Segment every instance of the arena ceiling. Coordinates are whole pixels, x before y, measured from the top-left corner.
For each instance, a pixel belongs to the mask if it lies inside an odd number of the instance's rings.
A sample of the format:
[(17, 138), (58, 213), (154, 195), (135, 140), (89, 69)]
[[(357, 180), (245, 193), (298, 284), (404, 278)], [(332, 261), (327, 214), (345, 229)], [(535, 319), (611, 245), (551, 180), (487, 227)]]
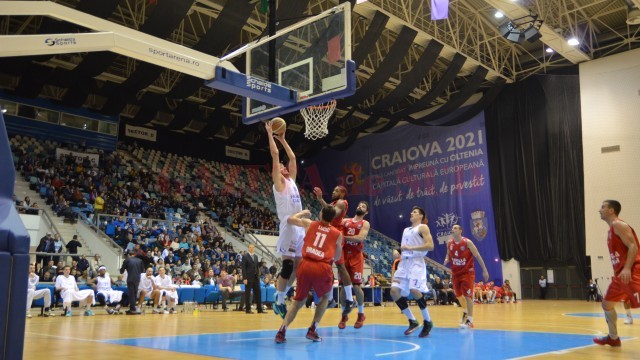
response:
[[(353, 51), (357, 64), (358, 91), (350, 98), (341, 100), (330, 122), (330, 136), (315, 142), (304, 141), (304, 122), (298, 113), (285, 116), (289, 124), (288, 140), (300, 155), (310, 155), (327, 146), (343, 150), (364, 133), (383, 132), (403, 122), (425, 126), (458, 124), (488, 105), (504, 84), (638, 47), (640, 40), (639, 26), (626, 24), (629, 12), (640, 8), (640, 0), (450, 0), (448, 20), (430, 20), (430, 0), (372, 0), (354, 4), (352, 20)], [(236, 96), (204, 87), (200, 79), (112, 53), (102, 52), (7, 58), (0, 59), (0, 88), (13, 95), (29, 98), (46, 98), (66, 106), (88, 108), (104, 114), (120, 116), (121, 122), (152, 127), (159, 131), (180, 132), (246, 148), (266, 148), (265, 131), (261, 125), (242, 125), (240, 99)], [(265, 32), (267, 16), (260, 12), (260, 0), (61, 0), (56, 2), (140, 31), (215, 56), (221, 56), (259, 37)], [(1, 16), (0, 34), (51, 34), (89, 31), (75, 25), (40, 16)], [(499, 34), (498, 28), (503, 22), (531, 14), (544, 21), (540, 28), (541, 38), (534, 42), (512, 43)], [(319, 13), (345, 0), (278, 0), (278, 18), (290, 19)], [(566, 44), (571, 36), (581, 41), (576, 47)], [(499, 10), (507, 16), (499, 20), (494, 14)], [(289, 25), (292, 21), (280, 21), (279, 27)], [(236, 66), (243, 69), (240, 58)]]

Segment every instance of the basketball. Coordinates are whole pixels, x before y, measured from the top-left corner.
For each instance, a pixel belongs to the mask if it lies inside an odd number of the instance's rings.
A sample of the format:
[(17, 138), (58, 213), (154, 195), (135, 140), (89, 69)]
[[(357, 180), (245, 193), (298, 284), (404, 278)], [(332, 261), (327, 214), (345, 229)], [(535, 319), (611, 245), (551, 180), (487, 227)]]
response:
[(279, 117), (275, 118), (271, 120), (271, 125), (273, 133), (279, 135), (284, 134), (286, 130), (286, 124), (285, 120)]

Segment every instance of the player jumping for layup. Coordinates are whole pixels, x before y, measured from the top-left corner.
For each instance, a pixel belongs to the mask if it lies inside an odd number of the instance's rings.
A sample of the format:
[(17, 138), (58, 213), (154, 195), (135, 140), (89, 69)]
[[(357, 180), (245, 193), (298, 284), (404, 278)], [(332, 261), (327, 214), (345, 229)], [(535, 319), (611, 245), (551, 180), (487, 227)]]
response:
[[(272, 171), (273, 189), (278, 217), (280, 222), (279, 229), (279, 235), (276, 247), (276, 251), (283, 259), (282, 269), (279, 275), (276, 286), (277, 290), (275, 303), (273, 305), (274, 312), (284, 318), (286, 314), (285, 295), (295, 279), (295, 272), (302, 255), (302, 247), (304, 236), (304, 229), (288, 223), (287, 221), (290, 216), (302, 211), (301, 198), (295, 180), (297, 173), (296, 157), (286, 140), (285, 133), (274, 135), (269, 121), (265, 123), (268, 136), (270, 151), (272, 158)], [(274, 137), (282, 144), (289, 160), (287, 167), (279, 161), (279, 152)]]

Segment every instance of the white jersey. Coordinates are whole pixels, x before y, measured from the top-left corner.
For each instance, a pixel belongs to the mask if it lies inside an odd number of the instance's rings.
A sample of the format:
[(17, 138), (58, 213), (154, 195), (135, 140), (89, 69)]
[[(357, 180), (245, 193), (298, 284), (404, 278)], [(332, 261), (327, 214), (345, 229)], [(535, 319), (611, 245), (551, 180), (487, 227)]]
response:
[(150, 277), (152, 278), (147, 278), (147, 277), (146, 273), (141, 273), (140, 278), (139, 290), (152, 291), (153, 291), (153, 276)]
[(34, 276), (33, 277), (29, 276), (28, 281), (28, 290), (35, 290), (37, 283), (38, 285), (39, 280), (39, 276), (34, 274)]
[(164, 279), (159, 276), (161, 275), (159, 275), (154, 278), (155, 285), (158, 287), (166, 288), (170, 288), (173, 287), (173, 283), (171, 278), (170, 277), (165, 275)]
[[(409, 227), (404, 230), (401, 242), (401, 246), (407, 245), (408, 246), (421, 246), (425, 243), (419, 231), (419, 225), (414, 227)], [(422, 258), (427, 255), (428, 251), (422, 251), (402, 250), (402, 258)]]
[(97, 283), (97, 292), (107, 292), (112, 289), (111, 286), (111, 279), (108, 273), (107, 274), (106, 272), (104, 277), (98, 276), (96, 277)]
[[(75, 278), (72, 276), (65, 277), (64, 275), (61, 275), (56, 277), (55, 289), (59, 289), (76, 290), (77, 288), (77, 284)], [(65, 291), (67, 290), (62, 290)]]
[(285, 184), (284, 188), (281, 192), (277, 192), (274, 185), (273, 190), (276, 206), (277, 214), (281, 223), (286, 223), (288, 217), (302, 211), (301, 199), (298, 188), (293, 179), (285, 179)]

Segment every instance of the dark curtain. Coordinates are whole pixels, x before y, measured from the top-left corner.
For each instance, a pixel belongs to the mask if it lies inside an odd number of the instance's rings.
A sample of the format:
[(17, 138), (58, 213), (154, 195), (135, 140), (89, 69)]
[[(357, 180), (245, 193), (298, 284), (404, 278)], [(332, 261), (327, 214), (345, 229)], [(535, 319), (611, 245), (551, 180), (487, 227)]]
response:
[(579, 273), (588, 278), (585, 243), (583, 161), (579, 82), (578, 75), (540, 75), (506, 86), (493, 104), (486, 109), (486, 127), (493, 201), (500, 257), (504, 260), (515, 259), (528, 265), (563, 264), (576, 266)]

